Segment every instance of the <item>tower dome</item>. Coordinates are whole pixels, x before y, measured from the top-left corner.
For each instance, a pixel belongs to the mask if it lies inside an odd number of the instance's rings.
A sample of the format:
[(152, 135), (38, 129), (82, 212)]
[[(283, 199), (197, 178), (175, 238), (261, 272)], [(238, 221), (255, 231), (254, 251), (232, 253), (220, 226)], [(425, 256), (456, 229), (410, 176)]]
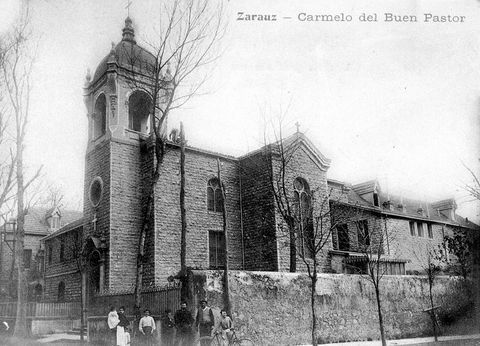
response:
[(125, 18), (125, 25), (122, 31), (122, 40), (117, 45), (113, 46), (110, 52), (100, 63), (95, 71), (92, 83), (97, 82), (107, 72), (109, 64), (116, 63), (120, 71), (121, 70), (132, 71), (139, 74), (148, 75), (148, 71), (151, 71), (155, 63), (155, 57), (147, 50), (136, 44), (134, 31), (130, 17)]

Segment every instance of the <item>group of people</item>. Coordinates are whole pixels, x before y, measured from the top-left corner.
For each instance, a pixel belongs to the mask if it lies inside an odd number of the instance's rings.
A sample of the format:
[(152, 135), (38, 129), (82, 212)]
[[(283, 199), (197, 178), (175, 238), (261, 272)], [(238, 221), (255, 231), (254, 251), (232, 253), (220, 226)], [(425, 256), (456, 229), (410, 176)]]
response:
[[(221, 311), (220, 321), (218, 321), (218, 327), (216, 328), (215, 318), (212, 310), (207, 304), (207, 300), (202, 300), (195, 319), (187, 308), (187, 302), (182, 302), (179, 309), (173, 314), (171, 310), (167, 309), (161, 323), (161, 345), (170, 346), (189, 346), (193, 344), (195, 335), (198, 329), (200, 337), (210, 337), (218, 333), (224, 345), (228, 345), (233, 335), (233, 323), (225, 310)], [(110, 332), (111, 345), (120, 346), (130, 346), (130, 332), (129, 330), (130, 322), (126, 316), (124, 307), (119, 307), (118, 313), (114, 307), (111, 306), (107, 321)], [(155, 321), (147, 308), (139, 322), (138, 329), (140, 333), (142, 345), (151, 346), (155, 345), (154, 333), (156, 329)], [(201, 346), (205, 346), (210, 345), (210, 338), (205, 338), (201, 341)]]

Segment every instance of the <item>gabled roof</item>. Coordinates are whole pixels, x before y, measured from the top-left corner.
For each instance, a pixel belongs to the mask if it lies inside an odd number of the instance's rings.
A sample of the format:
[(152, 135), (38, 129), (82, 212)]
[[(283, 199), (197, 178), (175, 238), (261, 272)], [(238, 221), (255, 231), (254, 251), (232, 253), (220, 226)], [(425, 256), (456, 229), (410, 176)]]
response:
[(282, 145), (284, 152), (288, 152), (298, 150), (300, 147), (304, 149), (306, 153), (312, 160), (321, 170), (326, 171), (330, 166), (331, 160), (324, 156), (312, 142), (304, 134), (300, 132), (296, 132), (288, 137), (266, 145), (256, 150), (250, 152), (238, 158), (242, 160), (264, 151), (266, 150), (270, 150), (277, 153)]

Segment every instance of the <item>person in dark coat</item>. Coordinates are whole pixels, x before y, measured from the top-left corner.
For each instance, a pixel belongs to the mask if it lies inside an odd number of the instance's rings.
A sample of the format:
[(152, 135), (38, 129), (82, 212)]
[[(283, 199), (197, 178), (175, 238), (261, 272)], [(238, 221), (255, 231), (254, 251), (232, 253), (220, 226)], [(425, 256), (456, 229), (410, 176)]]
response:
[(175, 323), (177, 331), (176, 338), (176, 345), (188, 346), (192, 345), (193, 341), (193, 331), (192, 329), (194, 321), (192, 315), (188, 309), (187, 311), (187, 303), (182, 301), (180, 309), (176, 311), (174, 318)]
[(165, 315), (162, 320), (161, 337), (162, 342), (162, 346), (174, 346), (175, 332), (175, 323), (173, 314), (171, 310), (167, 309), (166, 311), (165, 309)]

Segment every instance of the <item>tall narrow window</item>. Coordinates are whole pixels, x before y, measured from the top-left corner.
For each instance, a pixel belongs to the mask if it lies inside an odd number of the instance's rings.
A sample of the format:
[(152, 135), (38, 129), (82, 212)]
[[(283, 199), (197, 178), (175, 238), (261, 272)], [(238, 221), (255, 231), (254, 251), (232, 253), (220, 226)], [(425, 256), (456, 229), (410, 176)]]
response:
[(94, 134), (93, 139), (96, 139), (100, 137), (105, 134), (106, 130), (106, 98), (104, 94), (101, 94), (97, 99), (95, 103), (95, 109), (93, 125), (93, 132)]
[(368, 221), (366, 220), (362, 220), (357, 222), (356, 227), (357, 225), (357, 235), (358, 243), (359, 247), (363, 247), (364, 248), (370, 245), (370, 239), (368, 227)]
[(65, 299), (65, 283), (62, 281), (61, 281), (58, 286), (58, 300), (59, 302), (63, 302)]
[(209, 265), (210, 269), (224, 269), (225, 253), (225, 238), (223, 232), (217, 231), (209, 231)]
[(313, 250), (314, 244), (312, 244), (314, 235), (310, 191), (308, 183), (303, 178), (296, 178), (294, 182), (294, 200), (296, 208), (297, 234), (297, 249), (300, 253), (302, 255), (308, 258), (313, 258)]
[(414, 221), (410, 221), (409, 223), (410, 231), (411, 236), (415, 236), (416, 234), (415, 226), (415, 222)]
[(424, 237), (424, 232), (423, 223), (421, 222), (417, 222), (417, 235), (420, 237)]
[(378, 195), (375, 191), (373, 194), (374, 207), (375, 206), (379, 206), (379, 202)]
[(32, 250), (30, 249), (24, 249), (23, 253), (24, 267), (26, 269), (30, 269), (31, 265), (32, 254)]
[(65, 260), (65, 241), (64, 237), (61, 237), (60, 244), (59, 261), (62, 262)]
[(433, 238), (433, 235), (432, 224), (430, 223), (427, 224), (428, 236), (429, 238)]
[(151, 100), (149, 96), (144, 92), (140, 91), (134, 91), (129, 98), (129, 129), (133, 130), (138, 132), (147, 133), (149, 128), (149, 116), (151, 105)]
[(347, 224), (341, 224), (336, 226), (337, 234), (337, 243), (338, 241), (337, 249), (340, 250), (346, 251), (350, 250), (348, 228)]
[(48, 264), (51, 264), (52, 263), (53, 253), (53, 249), (51, 245), (49, 245), (48, 248)]
[(217, 178), (213, 178), (208, 181), (207, 188), (207, 208), (209, 211), (222, 212), (223, 208), (223, 200), (219, 182)]

